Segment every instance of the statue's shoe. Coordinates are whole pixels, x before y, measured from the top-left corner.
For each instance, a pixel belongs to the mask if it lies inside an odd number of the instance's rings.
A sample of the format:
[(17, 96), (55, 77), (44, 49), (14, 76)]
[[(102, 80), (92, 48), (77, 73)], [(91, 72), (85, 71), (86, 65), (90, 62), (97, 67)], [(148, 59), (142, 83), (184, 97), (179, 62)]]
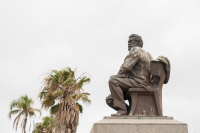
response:
[(112, 114), (110, 115), (112, 116), (120, 116), (127, 115), (127, 111), (122, 110), (124, 111), (119, 110), (121, 111), (116, 112), (118, 113)]
[(114, 113), (115, 114), (111, 114), (111, 116), (124, 116), (122, 114)]

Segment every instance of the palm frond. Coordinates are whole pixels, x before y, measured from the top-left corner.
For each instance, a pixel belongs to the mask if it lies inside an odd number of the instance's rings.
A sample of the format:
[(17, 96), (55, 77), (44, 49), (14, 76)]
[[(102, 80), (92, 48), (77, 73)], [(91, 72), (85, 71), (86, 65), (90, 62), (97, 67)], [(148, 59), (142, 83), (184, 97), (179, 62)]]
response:
[(90, 83), (90, 78), (88, 78), (85, 76), (81, 78), (77, 84), (78, 89), (79, 88), (82, 88), (84, 84)]
[(59, 108), (60, 104), (57, 104), (53, 106), (50, 108), (50, 114), (52, 115), (56, 114)]
[(28, 109), (28, 111), (27, 111), (30, 118), (34, 116), (36, 117), (36, 115), (34, 111), (34, 109), (30, 108), (32, 109)]
[(47, 109), (51, 106), (54, 105), (56, 97), (53, 97), (52, 94), (47, 95), (46, 97), (42, 102), (42, 106), (41, 107), (45, 109)]
[(30, 107), (30, 105), (34, 103), (32, 99), (33, 98), (30, 98), (26, 95), (22, 96), (18, 99), (18, 108), (22, 109), (20, 108), (26, 108)]
[(68, 97), (69, 102), (72, 103), (74, 99), (73, 100), (73, 95), (71, 94), (69, 94)]
[(11, 110), (16, 107), (17, 107), (18, 103), (18, 100), (13, 100), (10, 104), (10, 110)]
[(81, 99), (83, 103), (90, 104), (91, 102), (92, 101), (88, 98), (88, 94), (90, 93), (83, 93), (82, 92), (81, 96), (80, 100)]
[[(14, 119), (13, 126), (14, 129), (14, 124), (16, 126), (16, 131), (17, 131), (18, 124), (22, 115), (24, 114), (24, 111), (21, 111), (18, 116)], [(16, 121), (17, 121), (18, 122), (16, 122)], [(15, 124), (16, 123), (16, 125)]]
[(85, 95), (90, 95), (90, 93), (84, 92), (86, 93), (81, 93)]
[(9, 113), (9, 117), (10, 119), (12, 114), (13, 115), (17, 114), (20, 110), (12, 110), (14, 111), (10, 111)]
[(64, 91), (62, 90), (58, 90), (54, 91), (51, 95), (54, 97), (58, 97), (63, 95), (64, 93)]
[(37, 109), (32, 109), (35, 111), (39, 112), (41, 118), (42, 113), (41, 110)]
[(48, 92), (47, 91), (45, 87), (38, 95), (38, 98), (41, 100), (45, 98)]
[[(15, 124), (18, 119), (20, 119), (21, 116), (19, 114), (14, 120), (13, 125), (13, 129), (15, 125)], [(17, 128), (16, 129), (17, 131)]]
[(83, 106), (77, 102), (76, 104), (78, 105), (80, 113), (83, 113)]

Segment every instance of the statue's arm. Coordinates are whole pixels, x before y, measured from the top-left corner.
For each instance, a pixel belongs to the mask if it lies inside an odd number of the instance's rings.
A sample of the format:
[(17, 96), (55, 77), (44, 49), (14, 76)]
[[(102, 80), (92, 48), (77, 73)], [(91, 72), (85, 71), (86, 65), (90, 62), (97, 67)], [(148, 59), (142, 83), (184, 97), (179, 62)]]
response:
[(129, 73), (134, 66), (136, 64), (140, 57), (137, 51), (136, 53), (133, 48), (132, 50), (131, 48), (131, 50), (127, 56), (124, 62), (120, 68), (120, 69), (117, 75), (124, 74), (125, 74)]

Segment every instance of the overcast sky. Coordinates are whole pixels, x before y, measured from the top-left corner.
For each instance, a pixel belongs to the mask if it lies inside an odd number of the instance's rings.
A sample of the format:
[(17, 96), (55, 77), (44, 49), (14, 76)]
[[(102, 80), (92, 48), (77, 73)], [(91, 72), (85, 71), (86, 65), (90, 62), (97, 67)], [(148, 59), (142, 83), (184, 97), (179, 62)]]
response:
[[(189, 133), (200, 133), (200, 89), (199, 85), (200, 81), (200, 54), (199, 49), (200, 42), (199, 38), (200, 32), (200, 0), (125, 0), (121, 1), (117, 0), (31, 0), (0, 0), (0, 76), (1, 90), (0, 103), (1, 107), (0, 112), (0, 128), (2, 133), (12, 133), (16, 132), (12, 128), (13, 119), (9, 120), (8, 116), (9, 108), (9, 103), (22, 95), (26, 94), (34, 99), (34, 108), (40, 108), (40, 102), (37, 98), (42, 79), (39, 76), (43, 73), (53, 69), (59, 70), (68, 66), (73, 69), (77, 68), (78, 76), (84, 72), (88, 72), (92, 77), (91, 83), (83, 88), (91, 94), (90, 98), (92, 102), (90, 106), (84, 106), (83, 114), (81, 114), (77, 133), (89, 133), (94, 123), (109, 115), (116, 112), (108, 107), (105, 102), (105, 98), (109, 93), (108, 81), (110, 76), (117, 73), (124, 59), (128, 53), (127, 43), (129, 34), (139, 34), (143, 39), (144, 44), (143, 48), (150, 53), (155, 58), (161, 55), (167, 56), (171, 63), (171, 76), (169, 82), (163, 88), (163, 110), (164, 116), (173, 116), (175, 119), (188, 124)], [(49, 114), (43, 110), (43, 117)], [(17, 133), (21, 132), (20, 126)], [(36, 121), (40, 121), (39, 117)]]

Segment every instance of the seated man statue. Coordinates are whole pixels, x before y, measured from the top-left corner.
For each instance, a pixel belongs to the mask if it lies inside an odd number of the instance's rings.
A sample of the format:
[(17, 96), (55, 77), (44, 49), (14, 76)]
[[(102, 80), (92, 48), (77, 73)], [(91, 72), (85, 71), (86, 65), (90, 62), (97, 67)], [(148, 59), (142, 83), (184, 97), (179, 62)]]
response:
[[(143, 49), (142, 50), (143, 44), (143, 42), (141, 37), (135, 34), (133, 34), (129, 36), (128, 44), (128, 48), (129, 52), (124, 61), (124, 62), (120, 68), (119, 72), (115, 75), (111, 76), (109, 82), (109, 86), (111, 94), (106, 97), (106, 102), (109, 106), (117, 111), (117, 113), (111, 115), (127, 115), (128, 107), (124, 101), (125, 97), (126, 94), (129, 88), (143, 87), (147, 89), (150, 84), (150, 61), (153, 59), (151, 55)], [(162, 61), (167, 63), (168, 62), (164, 59), (166, 58), (161, 58)]]

